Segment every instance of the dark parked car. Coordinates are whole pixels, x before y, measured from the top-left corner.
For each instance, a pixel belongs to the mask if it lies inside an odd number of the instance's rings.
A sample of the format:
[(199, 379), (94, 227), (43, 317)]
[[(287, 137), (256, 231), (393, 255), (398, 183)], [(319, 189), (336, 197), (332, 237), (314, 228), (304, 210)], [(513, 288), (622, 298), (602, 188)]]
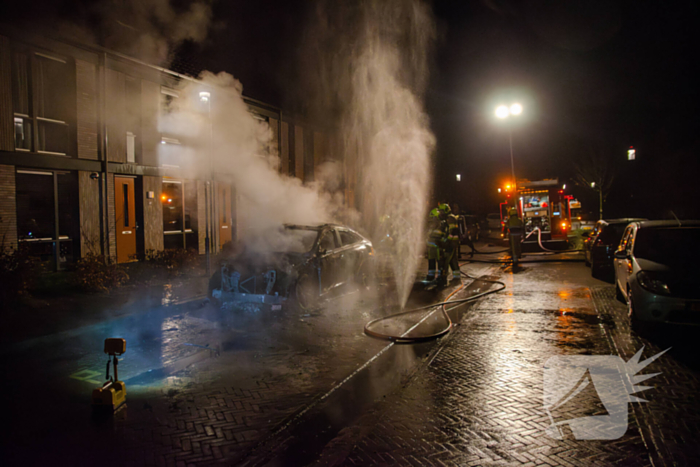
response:
[(287, 302), (295, 303), (303, 310), (317, 307), (321, 300), (336, 295), (347, 286), (366, 287), (370, 284), (370, 277), (374, 271), (374, 250), (371, 242), (357, 232), (347, 227), (331, 224), (322, 224), (312, 226), (286, 225), (278, 231), (270, 233), (260, 245), (248, 245), (223, 261), (220, 269), (210, 279), (210, 296), (223, 305), (234, 306), (258, 306), (267, 305), (279, 310)]
[(591, 267), (591, 273), (594, 278), (603, 278), (607, 275), (612, 276), (614, 270), (613, 267), (614, 253), (618, 246), (627, 225), (632, 222), (646, 220), (635, 218), (624, 218), (618, 219), (599, 220), (596, 224), (593, 231), (584, 243), (585, 260), (585, 264)]
[(627, 303), (632, 328), (642, 333), (653, 330), (661, 323), (692, 325), (700, 325), (700, 271), (698, 267), (700, 260), (700, 221), (644, 221), (630, 223), (624, 233), (618, 249), (614, 254), (617, 297), (622, 301)]

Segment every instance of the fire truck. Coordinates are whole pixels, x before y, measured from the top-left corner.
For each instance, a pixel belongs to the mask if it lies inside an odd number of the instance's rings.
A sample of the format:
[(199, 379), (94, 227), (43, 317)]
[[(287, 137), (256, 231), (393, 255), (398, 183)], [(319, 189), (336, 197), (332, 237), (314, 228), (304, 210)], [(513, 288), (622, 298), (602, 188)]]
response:
[[(571, 222), (570, 201), (573, 197), (565, 194), (558, 179), (547, 179), (538, 181), (518, 180), (516, 187), (515, 199), (518, 212), (524, 223), (524, 235), (533, 234), (526, 238), (525, 242), (538, 242), (537, 232), (531, 233), (538, 227), (541, 233), (541, 240), (550, 244), (562, 242), (565, 246), (568, 241), (568, 234), (571, 229)], [(507, 194), (507, 198), (501, 205), (502, 222), (505, 226), (509, 208), (513, 205), (512, 194)]]

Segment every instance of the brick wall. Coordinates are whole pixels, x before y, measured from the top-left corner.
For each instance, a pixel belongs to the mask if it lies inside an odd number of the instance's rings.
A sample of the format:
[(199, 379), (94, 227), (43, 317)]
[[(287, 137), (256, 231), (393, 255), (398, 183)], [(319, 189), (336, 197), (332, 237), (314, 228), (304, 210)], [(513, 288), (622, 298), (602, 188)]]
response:
[(7, 165), (0, 165), (0, 245), (7, 247), (17, 247), (17, 233), (16, 200), (15, 167)]
[(305, 157), (304, 148), (304, 131), (302, 127), (298, 126), (294, 126), (295, 140), (295, 162), (294, 175), (298, 178), (304, 181), (304, 161)]
[(79, 171), (78, 175), (79, 185), (80, 234), (81, 248), (81, 256), (85, 256), (90, 253), (97, 254), (101, 254), (100, 243), (100, 214), (99, 179), (92, 179), (90, 176), (92, 172)]
[[(163, 210), (161, 201), (162, 187), (162, 177), (143, 176), (143, 192), (144, 207), (143, 211), (144, 217), (144, 248), (147, 252), (149, 250), (162, 251), (164, 248), (163, 219)], [(147, 193), (152, 190), (154, 193), (154, 199), (147, 199)]]
[(157, 150), (160, 142), (160, 134), (158, 128), (158, 121), (160, 113), (160, 85), (146, 80), (142, 80), (141, 95), (142, 126), (141, 131), (142, 157), (141, 164), (154, 167), (159, 165)]
[(321, 163), (329, 159), (326, 135), (320, 132), (314, 132), (313, 135), (314, 141), (313, 146), (314, 168), (314, 179), (318, 180), (318, 169)]
[(108, 204), (107, 212), (108, 226), (109, 256), (116, 262), (116, 223), (115, 200), (115, 181), (114, 174), (110, 173), (107, 178)]
[(289, 124), (286, 122), (282, 122), (281, 126), (280, 149), (280, 171), (282, 174), (289, 175), (289, 152), (290, 148), (289, 135)]
[(280, 154), (280, 143), (279, 138), (280, 140), (279, 129), (279, 120), (273, 118), (269, 118), (269, 124), (272, 134), (272, 138), (270, 144), (270, 154), (279, 158)]
[(126, 101), (125, 75), (123, 73), (108, 69), (106, 71), (106, 98), (105, 105), (107, 110), (105, 118), (107, 126), (107, 147), (108, 161), (126, 163), (126, 125), (125, 121), (126, 113), (126, 109), (125, 105)]
[(77, 117), (77, 132), (78, 158), (98, 160), (98, 129), (96, 83), (96, 66), (91, 63), (76, 59)]

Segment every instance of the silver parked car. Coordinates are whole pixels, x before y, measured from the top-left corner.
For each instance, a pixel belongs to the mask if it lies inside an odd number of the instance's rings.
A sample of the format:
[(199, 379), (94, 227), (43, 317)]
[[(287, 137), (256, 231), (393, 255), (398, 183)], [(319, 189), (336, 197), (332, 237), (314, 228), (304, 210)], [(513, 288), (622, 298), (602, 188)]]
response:
[(500, 230), (502, 227), (502, 222), (501, 215), (498, 213), (491, 213), (487, 215), (487, 224), (489, 229), (492, 230)]
[(700, 221), (637, 221), (629, 224), (624, 232), (618, 248), (614, 255), (615, 276), (618, 299), (627, 303), (632, 328), (640, 332), (650, 331), (656, 324), (664, 323), (700, 325), (700, 227)]

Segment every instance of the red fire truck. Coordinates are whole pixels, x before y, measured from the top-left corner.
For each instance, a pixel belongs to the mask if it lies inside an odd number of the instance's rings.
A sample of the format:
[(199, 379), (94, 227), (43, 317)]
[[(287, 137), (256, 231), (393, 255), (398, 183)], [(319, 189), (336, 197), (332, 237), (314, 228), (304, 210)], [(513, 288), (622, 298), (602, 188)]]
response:
[[(569, 202), (573, 197), (565, 194), (557, 179), (547, 179), (537, 181), (521, 180), (517, 182), (516, 204), (519, 214), (523, 220), (526, 236), (538, 227), (541, 232), (541, 240), (548, 242), (567, 242), (567, 236), (571, 229), (571, 216)], [(501, 205), (502, 222), (506, 221), (508, 208), (513, 205), (512, 198), (507, 194), (508, 198)], [(527, 238), (525, 242), (538, 242), (537, 233), (535, 232)]]

